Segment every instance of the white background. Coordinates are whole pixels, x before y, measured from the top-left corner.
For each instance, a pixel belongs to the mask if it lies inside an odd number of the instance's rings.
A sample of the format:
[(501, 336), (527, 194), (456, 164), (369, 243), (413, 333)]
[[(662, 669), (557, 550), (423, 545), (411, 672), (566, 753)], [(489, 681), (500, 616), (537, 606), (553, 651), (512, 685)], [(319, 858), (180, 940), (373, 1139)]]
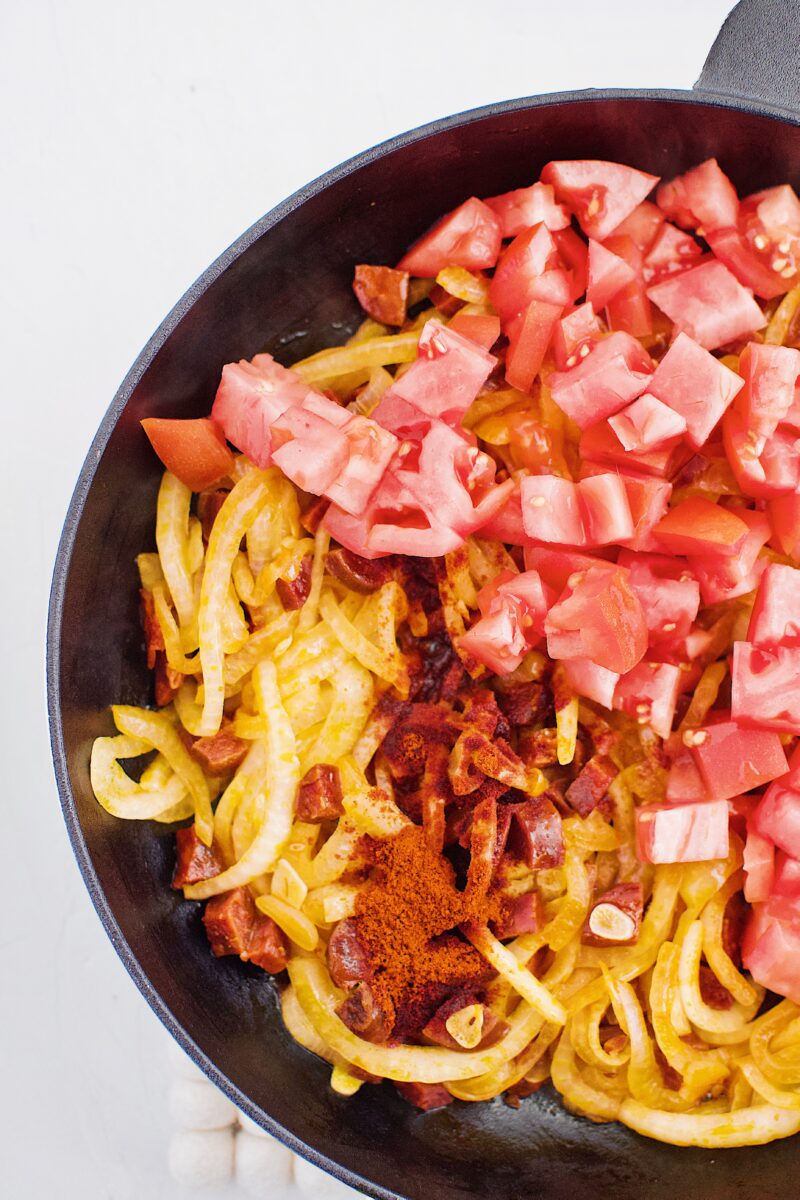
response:
[(37, 1200), (56, 1193), (64, 1200), (181, 1200), (188, 1195), (169, 1182), (166, 1036), (119, 964), (88, 901), (61, 824), (46, 734), (43, 655), (48, 580), (67, 501), (94, 430), (131, 361), (166, 312), (210, 261), (265, 210), (326, 168), (393, 133), (456, 110), (516, 95), (589, 86), (690, 87), (730, 3), (726, 0), (496, 0), (338, 0), (0, 0), (0, 337), (1, 363), (0, 754), (3, 905), (0, 921), (0, 1192), (12, 1200)]

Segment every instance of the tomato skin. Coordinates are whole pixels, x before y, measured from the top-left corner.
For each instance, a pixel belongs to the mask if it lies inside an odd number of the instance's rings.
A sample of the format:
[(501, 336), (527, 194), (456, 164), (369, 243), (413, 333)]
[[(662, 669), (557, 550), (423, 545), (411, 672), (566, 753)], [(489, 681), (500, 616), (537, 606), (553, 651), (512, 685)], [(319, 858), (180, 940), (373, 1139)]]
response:
[(767, 509), (773, 531), (773, 542), (782, 553), (800, 559), (800, 494), (792, 494), (769, 500)]
[(446, 266), (459, 266), (469, 270), (481, 270), (494, 267), (500, 252), (502, 237), (499, 220), (490, 208), (477, 198), (471, 197), (435, 223), (430, 230), (414, 243), (397, 264), (397, 269), (418, 277), (433, 278)]
[(406, 318), (409, 275), (404, 271), (400, 271), (384, 266), (374, 266), (366, 264), (360, 264), (355, 267), (353, 290), (363, 310), (377, 322), (388, 325), (401, 326)]
[(686, 228), (695, 229), (703, 236), (718, 229), (735, 227), (738, 219), (739, 201), (733, 184), (720, 168), (716, 159), (711, 158), (672, 180), (662, 184), (657, 191), (656, 202), (667, 218)]
[(648, 723), (660, 737), (666, 738), (670, 735), (681, 683), (681, 671), (678, 666), (666, 663), (642, 662), (621, 677), (614, 692), (613, 707), (631, 715), (642, 723)]
[(609, 423), (619, 439), (625, 450), (646, 451), (657, 448), (686, 432), (687, 426), (685, 417), (646, 391), (629, 405), (609, 418)]
[(736, 553), (732, 555), (705, 554), (700, 557), (689, 556), (688, 561), (689, 566), (699, 582), (704, 604), (715, 604), (746, 594), (756, 587), (766, 566), (765, 560), (759, 560), (758, 555), (770, 536), (770, 523), (763, 513), (738, 508), (735, 515), (747, 525), (748, 532), (737, 545)]
[(506, 379), (509, 385), (525, 392), (529, 392), (545, 358), (554, 330), (563, 310), (561, 306), (557, 306), (538, 300), (532, 300), (512, 332), (509, 326), (509, 346), (506, 358)]
[(460, 312), (455, 314), (449, 323), (448, 328), (475, 343), (486, 351), (490, 351), (500, 336), (501, 330), (499, 317), (489, 314), (469, 314)]
[(657, 177), (621, 164), (594, 160), (573, 160), (569, 161), (552, 161), (543, 168), (540, 178), (554, 187), (557, 198), (574, 212), (586, 235), (602, 241), (620, 225), (646, 197), (658, 181)]
[(732, 691), (731, 708), (734, 719), (743, 725), (791, 733), (800, 734), (800, 648), (781, 646), (770, 649), (754, 646), (746, 642), (735, 642), (733, 649), (733, 661), (731, 669)]
[(485, 198), (484, 202), (495, 214), (499, 221), (503, 238), (513, 238), (532, 226), (542, 223), (550, 230), (562, 230), (570, 225), (570, 215), (563, 206), (556, 203), (552, 186), (541, 183), (535, 183), (531, 186), (514, 190), (492, 197)]
[(708, 725), (695, 736), (706, 736), (689, 748), (709, 796), (717, 800), (726, 800), (752, 790), (785, 774), (787, 767), (785, 754), (778, 733), (763, 729), (743, 729), (733, 719)]
[(647, 290), (648, 296), (673, 322), (677, 330), (685, 333), (706, 350), (713, 350), (744, 337), (749, 337), (766, 323), (762, 312), (750, 293), (720, 261), (706, 260), (688, 270), (649, 286)]
[(694, 804), (648, 804), (636, 809), (637, 854), (642, 861), (657, 864), (709, 861), (727, 858), (729, 845), (728, 808), (723, 801), (708, 801)]
[(621, 289), (635, 280), (636, 272), (624, 259), (602, 244), (590, 238), (588, 256), (588, 281), (586, 298), (596, 311), (604, 308), (612, 298), (618, 294)]
[(550, 609), (545, 624), (549, 656), (553, 658), (588, 658), (597, 665), (619, 674), (629, 671), (643, 658), (647, 645), (647, 632), (644, 614), (640, 603), (630, 588), (626, 573), (612, 564), (601, 567), (593, 567), (570, 582), (557, 604)]
[(775, 869), (775, 848), (773, 842), (757, 831), (752, 822), (748, 820), (746, 838), (743, 855), (743, 865), (745, 874), (744, 899), (751, 904), (768, 900), (772, 891)]
[(576, 365), (563, 372), (554, 372), (549, 379), (552, 397), (561, 409), (584, 430), (619, 410), (646, 390), (652, 373), (652, 362), (637, 340), (623, 332), (614, 332), (596, 343), (584, 357), (580, 357)]
[(693, 495), (674, 506), (655, 528), (655, 535), (665, 548), (675, 554), (700, 556), (707, 554), (732, 555), (736, 552), (741, 542), (750, 532), (744, 520), (731, 511), (709, 501), (702, 497)]
[(218, 425), (208, 418), (189, 419), (146, 418), (140, 422), (155, 452), (167, 470), (194, 492), (200, 492), (210, 487), (228, 474), (233, 465), (233, 456)]
[(747, 633), (747, 641), (761, 647), (775, 648), (779, 646), (800, 647), (800, 570), (784, 564), (770, 563), (766, 568), (761, 580)]

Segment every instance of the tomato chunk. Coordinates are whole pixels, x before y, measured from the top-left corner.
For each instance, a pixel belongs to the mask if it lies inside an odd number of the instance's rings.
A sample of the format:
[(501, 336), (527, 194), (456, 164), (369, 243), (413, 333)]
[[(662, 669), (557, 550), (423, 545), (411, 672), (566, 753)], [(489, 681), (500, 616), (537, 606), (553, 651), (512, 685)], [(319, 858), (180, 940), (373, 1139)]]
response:
[(651, 554), (637, 554), (622, 550), (619, 557), (619, 565), (629, 571), (630, 586), (641, 602), (646, 617), (651, 643), (667, 640), (674, 642), (688, 635), (699, 610), (700, 592), (698, 583), (684, 563), (667, 556)]
[(644, 451), (658, 447), (687, 431), (687, 423), (682, 415), (650, 393), (645, 392), (625, 408), (608, 418), (609, 424), (614, 430), (625, 450)]
[(529, 392), (545, 358), (554, 329), (562, 313), (562, 308), (539, 300), (532, 300), (513, 330), (508, 329), (509, 343), (506, 359), (506, 379), (509, 385), (522, 391)]
[(586, 299), (597, 310), (604, 308), (617, 293), (636, 278), (636, 272), (625, 260), (600, 243), (590, 238), (588, 257), (588, 282)]
[(758, 832), (751, 821), (748, 821), (743, 857), (743, 865), (745, 874), (744, 899), (751, 904), (768, 900), (772, 891), (775, 869), (775, 847), (773, 842)]
[(592, 305), (588, 303), (584, 303), (562, 318), (558, 323), (553, 334), (553, 351), (557, 366), (561, 371), (576, 365), (581, 348), (586, 344), (588, 354), (592, 343), (598, 341), (604, 331)]
[(218, 425), (207, 418), (187, 419), (146, 418), (140, 422), (154, 450), (167, 470), (194, 492), (200, 492), (210, 487), (228, 474), (233, 464), (233, 456)]
[(587, 658), (572, 658), (563, 660), (564, 674), (569, 684), (577, 694), (611, 709), (613, 704), (615, 689), (620, 678), (619, 674), (598, 665)]
[(577, 364), (562, 372), (554, 372), (549, 379), (552, 396), (561, 409), (584, 430), (621, 409), (647, 389), (652, 375), (652, 363), (649, 356), (636, 339), (623, 332), (615, 332), (589, 347), (589, 353), (580, 355)]
[(633, 525), (633, 532), (631, 536), (620, 540), (621, 544), (634, 550), (656, 550), (660, 548), (653, 535), (654, 528), (666, 513), (673, 485), (664, 480), (620, 472), (620, 478), (624, 486)]
[(494, 267), (500, 252), (502, 236), (499, 220), (493, 211), (479, 199), (472, 197), (436, 222), (430, 230), (411, 246), (397, 265), (397, 269), (418, 277), (434, 277), (447, 266), (459, 266), (469, 270), (480, 270)]
[(773, 269), (751, 243), (736, 229), (725, 229), (707, 234), (708, 242), (716, 258), (728, 268), (741, 284), (764, 299), (772, 299), (786, 292), (787, 288), (793, 286), (792, 281), (796, 276), (796, 267), (788, 265), (789, 261), (786, 257), (775, 254), (773, 261), (784, 265), (782, 269), (787, 273), (788, 279), (778, 271)]
[(650, 804), (636, 810), (637, 853), (642, 861), (659, 864), (707, 861), (727, 858), (729, 844), (728, 807), (723, 800), (684, 805)]
[[(774, 895), (787, 897), (796, 901), (800, 899), (800, 861), (782, 851), (776, 857), (774, 880), (772, 891)], [(800, 906), (797, 913), (800, 918)]]
[(756, 831), (787, 853), (795, 857), (800, 853), (800, 793), (790, 786), (779, 780), (768, 788), (753, 815), (753, 825)]
[(578, 572), (586, 572), (592, 567), (606, 568), (609, 564), (604, 558), (574, 550), (543, 546), (538, 543), (524, 550), (525, 568), (537, 570), (544, 581), (560, 594), (565, 588), (570, 577)]
[(581, 480), (577, 485), (579, 504), (581, 510), (585, 543), (589, 546), (606, 546), (626, 540), (634, 536), (634, 524), (625, 483), (621, 476), (609, 473), (601, 473)]
[(360, 264), (355, 267), (353, 290), (363, 310), (378, 323), (389, 325), (402, 325), (406, 318), (409, 275), (407, 271), (400, 271), (389, 267)]
[(739, 203), (735, 188), (714, 157), (672, 180), (662, 184), (658, 190), (656, 199), (659, 207), (667, 217), (683, 227), (696, 229), (702, 236), (714, 230), (737, 226)]
[(501, 330), (499, 318), (491, 314), (468, 313), (458, 312), (451, 319), (448, 327), (454, 332), (474, 342), (486, 351), (490, 351), (500, 336)]
[(593, 567), (571, 579), (557, 604), (550, 609), (545, 624), (548, 652), (552, 658), (588, 658), (597, 665), (620, 674), (632, 669), (643, 658), (647, 644), (647, 627), (641, 604), (630, 588), (626, 573), (611, 564), (602, 567)]
[[(276, 440), (279, 436), (287, 438), (272, 451), (272, 461), (299, 487), (319, 495), (324, 494), (346, 467), (349, 455), (348, 441), (343, 431), (320, 415), (300, 407), (287, 409), (272, 427), (271, 436)], [(328, 400), (333, 409), (338, 407)]]
[(556, 245), (550, 232), (543, 223), (523, 231), (515, 238), (502, 254), (489, 287), (489, 296), (493, 306), (503, 321), (508, 321), (527, 308), (531, 300), (538, 299), (563, 305), (569, 303), (571, 290), (569, 284), (565, 283), (563, 292), (554, 298), (551, 290), (552, 276), (558, 266)]
[(678, 229), (670, 223), (663, 223), (643, 263), (643, 276), (647, 283), (654, 283), (666, 277), (680, 273), (696, 263), (702, 252), (700, 245), (688, 234)]
[(749, 532), (748, 526), (743, 519), (731, 511), (711, 502), (700, 496), (693, 495), (675, 505), (655, 527), (655, 535), (666, 548), (676, 554), (697, 555), (714, 554), (733, 555)]
[(550, 475), (524, 477), (521, 482), (522, 518), (525, 531), (529, 536), (541, 541), (573, 546), (582, 545), (584, 540), (583, 522), (577, 486), (574, 482)]
[(734, 719), (742, 724), (784, 732), (800, 734), (800, 648), (781, 646), (770, 649), (754, 646), (747, 642), (735, 642), (733, 649), (731, 709)]
[(613, 707), (634, 716), (640, 724), (649, 724), (660, 737), (666, 738), (670, 735), (681, 684), (681, 669), (676, 665), (643, 661), (621, 677), (614, 692)]
[(781, 646), (800, 647), (800, 570), (780, 563), (770, 563), (762, 576), (747, 634), (748, 641), (760, 647), (776, 647)]
[(415, 407), (420, 412), (452, 424), (456, 424), (482, 388), (497, 360), (476, 344), (453, 329), (436, 321), (428, 321), (420, 337), (417, 359), (390, 387), (373, 413), (373, 418), (381, 424), (387, 424), (382, 418), (394, 397), (399, 397)]
[(713, 350), (751, 334), (766, 323), (762, 312), (752, 295), (721, 262), (706, 261), (695, 267), (652, 285), (647, 289), (648, 296), (674, 323), (677, 330), (684, 332), (706, 350)]
[(574, 212), (585, 233), (601, 242), (618, 227), (646, 197), (658, 181), (658, 177), (621, 164), (594, 160), (552, 161), (542, 169), (541, 179), (554, 187), (557, 198)]
[(497, 674), (506, 674), (517, 669), (529, 647), (519, 621), (517, 612), (513, 606), (503, 606), (496, 611), (479, 619), (459, 640), (461, 648)]
[(767, 730), (743, 729), (733, 721), (721, 721), (696, 732), (690, 749), (710, 797), (716, 800), (727, 800), (770, 782), (786, 772), (787, 766), (785, 754), (778, 734)]
[(741, 355), (739, 371), (745, 383), (735, 400), (734, 408), (741, 415), (748, 432), (748, 440), (754, 455), (760, 456), (769, 437), (773, 434), (792, 406), (795, 398), (795, 389), (800, 371), (800, 351), (789, 347), (750, 343)]
[(687, 750), (677, 755), (670, 767), (667, 783), (666, 798), (669, 803), (700, 803), (709, 799), (706, 789), (699, 771), (691, 755)]
[[(800, 1003), (800, 928), (765, 912), (763, 920), (759, 921), (760, 913), (755, 911), (743, 943), (743, 963), (755, 981), (771, 991)], [(769, 906), (757, 906), (765, 909)]]
[(704, 603), (714, 604), (743, 595), (755, 588), (766, 565), (766, 560), (758, 559), (760, 552), (770, 535), (770, 523), (763, 513), (742, 509), (730, 510), (747, 525), (748, 531), (737, 545), (735, 554), (704, 554), (699, 557), (689, 556), (688, 563), (699, 583)]
[(533, 226), (541, 223), (551, 230), (561, 230), (570, 225), (570, 215), (563, 206), (555, 202), (554, 191), (550, 185), (538, 182), (529, 187), (517, 189), (492, 197), (485, 198), (484, 202), (496, 215), (500, 223), (502, 238), (512, 238)]
[(643, 201), (616, 227), (615, 236), (626, 236), (630, 238), (642, 255), (646, 255), (653, 244), (658, 233), (665, 220), (664, 215), (656, 205), (649, 201)]
[(616, 434), (607, 421), (601, 421), (585, 430), (580, 440), (580, 454), (585, 461), (639, 472), (654, 477), (674, 475), (691, 456), (691, 451), (680, 438), (673, 439), (659, 447), (645, 452), (626, 451)]
[(604, 242), (605, 248), (626, 262), (633, 272), (633, 278), (627, 283), (607, 302), (606, 317), (610, 327), (614, 330), (626, 332), (635, 337), (642, 338), (653, 334), (653, 318), (652, 307), (646, 291), (647, 283), (644, 273), (644, 261), (642, 252), (630, 236), (621, 235), (618, 231)]
[(309, 394), (318, 395), (297, 374), (278, 363), (268, 354), (259, 354), (249, 361), (225, 364), (211, 412), (211, 419), (221, 427), (227, 439), (262, 469), (270, 464), (271, 427), (275, 420), (290, 407), (301, 404)]
[(773, 540), (781, 552), (796, 558), (800, 558), (800, 494), (794, 494), (771, 499), (767, 506), (770, 521), (773, 531)]

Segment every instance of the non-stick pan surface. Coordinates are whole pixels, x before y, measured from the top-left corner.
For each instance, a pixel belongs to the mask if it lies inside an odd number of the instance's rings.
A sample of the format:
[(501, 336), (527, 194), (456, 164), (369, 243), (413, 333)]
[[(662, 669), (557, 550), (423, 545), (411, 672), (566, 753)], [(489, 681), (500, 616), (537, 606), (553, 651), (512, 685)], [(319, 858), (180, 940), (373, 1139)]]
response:
[(729, 20), (709, 57), (698, 92), (584, 92), (528, 98), (454, 116), (381, 145), (326, 175), (265, 216), (216, 262), (181, 300), (145, 348), (121, 386), (92, 445), (71, 503), (55, 568), (48, 638), (48, 693), (58, 788), (75, 854), (100, 918), (126, 967), (156, 1013), (206, 1072), (248, 1113), (298, 1152), (373, 1196), (444, 1200), (483, 1197), (499, 1200), (662, 1200), (699, 1195), (705, 1200), (780, 1200), (795, 1193), (800, 1147), (796, 1139), (762, 1148), (711, 1153), (660, 1146), (616, 1125), (597, 1126), (568, 1114), (548, 1089), (526, 1100), (518, 1112), (501, 1104), (461, 1104), (423, 1115), (405, 1104), (389, 1086), (365, 1088), (352, 1100), (330, 1091), (326, 1066), (296, 1045), (284, 1030), (270, 977), (237, 961), (211, 959), (200, 923), (200, 906), (184, 903), (169, 887), (174, 844), (170, 829), (112, 819), (95, 803), (87, 774), (92, 738), (111, 729), (107, 708), (111, 702), (147, 703), (151, 698), (138, 621), (134, 555), (151, 547), (159, 469), (138, 428), (142, 416), (195, 416), (208, 412), (222, 364), (266, 349), (286, 363), (343, 338), (359, 318), (349, 285), (354, 262), (391, 262), (435, 217), (471, 194), (488, 195), (528, 183), (550, 158), (612, 158), (667, 177), (715, 154), (742, 193), (787, 180), (800, 185), (800, 126), (793, 109), (800, 15), (798, 0), (744, 0)]

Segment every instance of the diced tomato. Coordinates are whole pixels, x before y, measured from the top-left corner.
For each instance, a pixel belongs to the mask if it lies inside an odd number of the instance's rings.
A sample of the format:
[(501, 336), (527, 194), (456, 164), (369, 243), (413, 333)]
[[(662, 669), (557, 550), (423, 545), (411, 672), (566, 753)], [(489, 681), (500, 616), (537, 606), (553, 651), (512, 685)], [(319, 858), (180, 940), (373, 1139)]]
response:
[(140, 422), (154, 450), (167, 470), (194, 492), (200, 492), (210, 487), (228, 474), (233, 464), (233, 456), (218, 425), (207, 418), (189, 419), (146, 418)]
[(573, 355), (577, 356), (583, 345), (587, 345), (600, 339), (604, 331), (592, 305), (588, 303), (584, 303), (562, 318), (558, 323), (553, 333), (552, 346), (557, 367), (562, 371), (577, 364), (577, 357), (570, 361)]
[(510, 606), (518, 613), (520, 626), (529, 642), (544, 635), (544, 621), (548, 610), (555, 600), (555, 593), (542, 579), (536, 570), (528, 570), (522, 573), (505, 571), (484, 587), (478, 595), (478, 602), (481, 613), (485, 616)]
[[(672, 662), (690, 664), (706, 653), (714, 639), (713, 634), (695, 624), (688, 634), (683, 638), (675, 640), (674, 634), (670, 640), (666, 640), (651, 647), (651, 656)], [(699, 677), (699, 672), (693, 676), (690, 672), (686, 673), (686, 686), (683, 690), (691, 690)]]
[(767, 440), (759, 457), (756, 452), (756, 435), (749, 429), (745, 418), (737, 412), (729, 411), (723, 419), (723, 436), (726, 455), (737, 483), (743, 493), (756, 499), (770, 499), (794, 493), (800, 484), (800, 440), (796, 431), (781, 426)]
[[(765, 912), (762, 920), (760, 911), (755, 909), (742, 945), (744, 965), (758, 984), (800, 1004), (800, 927), (776, 918), (773, 914)], [(759, 905), (757, 909), (767, 909), (769, 905)]]
[(620, 678), (618, 674), (598, 665), (587, 658), (570, 658), (562, 662), (565, 678), (576, 694), (599, 703), (608, 709), (612, 708), (615, 688)]
[(763, 513), (737, 508), (734, 514), (748, 526), (748, 532), (737, 546), (734, 555), (704, 554), (699, 557), (689, 556), (688, 563), (699, 583), (704, 603), (715, 604), (746, 594), (756, 586), (766, 565), (766, 560), (757, 560), (760, 552), (770, 535), (769, 521)]
[(762, 312), (752, 295), (720, 261), (703, 261), (697, 266), (648, 287), (647, 295), (674, 323), (677, 330), (684, 332), (705, 349), (713, 350), (742, 338), (750, 336), (766, 323)]
[(592, 567), (606, 568), (609, 564), (604, 558), (569, 549), (557, 548), (537, 544), (524, 549), (524, 559), (526, 568), (538, 571), (544, 581), (559, 594), (565, 589), (570, 577), (580, 572), (586, 572)]
[(671, 553), (700, 556), (707, 554), (735, 554), (742, 540), (749, 534), (749, 529), (744, 520), (733, 512), (696, 495), (692, 495), (675, 506), (667, 514), (655, 527), (655, 536)]
[(353, 290), (363, 310), (377, 322), (388, 325), (402, 325), (406, 318), (409, 275), (406, 271), (395, 270), (389, 267), (360, 264), (355, 267)]
[(646, 451), (660, 446), (685, 432), (687, 428), (686, 420), (681, 414), (649, 393), (645, 392), (625, 408), (609, 417), (609, 424), (614, 430), (625, 450)]
[(551, 475), (525, 476), (520, 483), (523, 525), (528, 536), (546, 542), (574, 546), (583, 544), (584, 538), (583, 521), (577, 485), (573, 482)]
[(792, 289), (797, 285), (800, 272), (800, 201), (790, 185), (781, 185), (749, 196), (740, 204), (739, 231), (746, 244), (781, 282), (781, 291)]
[(753, 826), (762, 837), (766, 838), (788, 854), (795, 856), (800, 852), (800, 793), (779, 779), (769, 787), (757, 807), (753, 816)]
[(452, 424), (457, 424), (482, 387), (496, 362), (494, 357), (452, 328), (430, 320), (421, 333), (417, 360), (391, 386), (372, 415), (381, 424), (386, 424), (381, 415), (386, 412), (391, 398), (397, 396), (413, 405), (421, 412)]
[[(355, 413), (341, 430), (348, 443), (348, 461), (331, 485), (323, 489), (326, 496), (346, 511), (356, 515), (364, 511), (371, 497), (389, 465), (398, 446), (398, 439), (390, 432), (382, 428), (378, 423)], [(315, 493), (320, 483), (312, 478), (312, 487), (305, 489)]]
[(800, 494), (794, 494), (772, 499), (768, 502), (767, 509), (773, 531), (773, 541), (781, 552), (796, 558), (800, 558)]
[(648, 284), (679, 273), (696, 264), (696, 260), (702, 255), (702, 247), (688, 234), (678, 229), (666, 221), (659, 231), (643, 263), (643, 276)]
[(625, 484), (619, 474), (603, 473), (581, 480), (577, 485), (578, 497), (584, 533), (583, 542), (589, 546), (604, 546), (620, 542), (634, 536), (634, 525)]
[(731, 708), (734, 719), (743, 725), (791, 733), (800, 734), (800, 648), (781, 646), (770, 649), (754, 646), (747, 642), (735, 642), (733, 648), (733, 661), (731, 670), (732, 688)]
[(653, 334), (653, 318), (652, 307), (646, 291), (647, 284), (643, 272), (643, 254), (632, 238), (617, 232), (605, 241), (605, 247), (627, 263), (634, 274), (632, 279), (619, 290), (608, 302), (606, 308), (606, 318), (612, 330), (625, 332), (639, 339)]
[(573, 280), (573, 301), (584, 295), (588, 280), (588, 248), (586, 244), (572, 228), (568, 227), (553, 233), (553, 237), (561, 260), (571, 271)]
[(669, 803), (699, 803), (707, 801), (709, 797), (699, 771), (690, 753), (686, 750), (677, 755), (670, 767), (667, 783), (666, 798)]
[(619, 410), (646, 390), (652, 375), (652, 363), (647, 353), (636, 339), (625, 333), (614, 332), (590, 347), (590, 351), (568, 370), (551, 374), (549, 381), (553, 398), (562, 410), (584, 430)]
[(743, 857), (743, 865), (745, 874), (744, 899), (751, 904), (767, 900), (771, 894), (775, 869), (775, 848), (773, 842), (757, 831), (752, 822), (748, 821)]
[(710, 725), (695, 733), (690, 749), (709, 795), (715, 800), (725, 800), (752, 790), (781, 776), (787, 769), (786, 757), (778, 734), (768, 730), (744, 729), (731, 719)]
[(729, 846), (728, 808), (724, 800), (681, 805), (649, 804), (636, 809), (637, 854), (642, 861), (657, 864), (708, 861), (727, 858)]
[(757, 456), (761, 455), (767, 439), (773, 434), (792, 406), (795, 398), (795, 389), (800, 371), (800, 351), (789, 347), (750, 343), (740, 357), (739, 372), (745, 383), (735, 400), (734, 407), (744, 421), (753, 453)]
[(550, 472), (554, 458), (553, 435), (550, 429), (529, 412), (511, 412), (505, 415), (505, 421), (508, 432), (508, 444), (515, 466), (524, 468), (534, 474)]
[(665, 218), (660, 209), (650, 201), (643, 201), (616, 227), (615, 236), (629, 236), (642, 255), (646, 255), (652, 245)]
[(800, 570), (785, 564), (770, 563), (762, 576), (751, 617), (747, 635), (748, 641), (758, 646), (774, 648), (780, 645), (800, 648)]
[[(774, 895), (786, 897), (796, 901), (800, 900), (800, 861), (782, 851), (776, 857), (774, 880), (772, 891)], [(800, 906), (798, 906), (798, 916), (800, 919)]]
[(561, 230), (570, 225), (570, 216), (563, 206), (555, 202), (553, 188), (549, 185), (538, 182), (529, 187), (517, 189), (492, 197), (485, 198), (484, 202), (496, 215), (500, 223), (502, 238), (512, 238), (533, 226), (541, 223), (551, 230)]
[(545, 358), (554, 329), (562, 313), (562, 308), (539, 300), (532, 300), (512, 332), (509, 326), (509, 345), (506, 357), (506, 379), (509, 385), (522, 391), (529, 392)]
[(426, 234), (412, 245), (397, 265), (397, 269), (418, 277), (434, 277), (447, 266), (459, 266), (469, 270), (481, 270), (494, 267), (499, 256), (502, 239), (500, 223), (493, 211), (477, 198), (472, 197), (436, 222)]
[(716, 159), (712, 158), (659, 187), (656, 199), (658, 205), (667, 217), (683, 227), (696, 229), (701, 236), (718, 229), (733, 227), (737, 225), (739, 202), (735, 189), (730, 180), (721, 169)]
[(657, 177), (621, 164), (593, 160), (552, 161), (543, 168), (541, 175), (542, 180), (553, 185), (557, 198), (574, 212), (586, 234), (601, 241), (614, 231), (636, 208), (658, 182)]
[(787, 272), (788, 278), (770, 266), (770, 262), (736, 229), (724, 229), (707, 234), (707, 240), (716, 258), (728, 268), (741, 284), (764, 299), (772, 299), (785, 293), (792, 286), (797, 274), (796, 266), (789, 265), (789, 259), (773, 252), (772, 262), (784, 264), (782, 269)]
[(608, 303), (621, 289), (635, 280), (636, 274), (626, 261), (600, 243), (589, 238), (587, 300), (597, 310), (604, 308)]
[[(550, 232), (543, 223), (522, 231), (510, 244), (501, 256), (490, 285), (489, 296), (493, 306), (505, 323), (526, 309), (533, 299), (548, 301), (553, 299), (549, 279), (542, 283), (543, 278), (552, 274), (558, 267), (556, 245)], [(570, 298), (571, 287), (565, 282), (563, 295), (553, 303), (567, 304)]]
[(521, 627), (516, 609), (512, 606), (503, 606), (496, 611), (479, 619), (459, 640), (460, 647), (497, 674), (507, 674), (517, 668), (528, 649), (528, 642)]
[(524, 531), (521, 499), (519, 487), (515, 487), (502, 506), (480, 528), (481, 537), (523, 547), (532, 546), (537, 542)]
[[(325, 494), (348, 465), (349, 445), (345, 433), (323, 417), (302, 407), (289, 408), (273, 425), (271, 433), (274, 442), (286, 437), (272, 452), (272, 461), (298, 487), (317, 495)], [(333, 402), (327, 401), (335, 409)]]
[(550, 609), (545, 624), (549, 654), (553, 658), (588, 658), (597, 665), (620, 674), (632, 669), (643, 658), (647, 644), (647, 627), (641, 604), (630, 588), (625, 572), (609, 564), (602, 567), (593, 567), (573, 579), (556, 605)]
[(294, 372), (280, 365), (268, 354), (255, 355), (252, 361), (225, 364), (211, 412), (211, 419), (221, 427), (227, 439), (260, 468), (270, 465), (271, 427), (275, 420), (291, 406), (300, 405), (313, 390)]
[(475, 343), (485, 350), (489, 352), (500, 336), (501, 330), (499, 318), (491, 314), (469, 313), (458, 312), (454, 315), (449, 323), (448, 328)]
[(685, 565), (678, 560), (662, 555), (633, 553), (622, 550), (617, 565), (628, 569), (630, 586), (641, 602), (646, 618), (651, 642), (668, 641), (675, 642), (688, 635), (698, 612), (700, 601), (699, 585)]
[(670, 735), (678, 697), (680, 693), (681, 669), (676, 665), (643, 661), (620, 678), (614, 694), (613, 707), (634, 716), (641, 724), (648, 723), (660, 737), (666, 738)]
[(691, 452), (678, 437), (658, 448), (644, 452), (626, 451), (607, 421), (601, 421), (585, 430), (580, 440), (580, 453), (583, 461), (631, 470), (655, 477), (672, 476), (691, 456)]

